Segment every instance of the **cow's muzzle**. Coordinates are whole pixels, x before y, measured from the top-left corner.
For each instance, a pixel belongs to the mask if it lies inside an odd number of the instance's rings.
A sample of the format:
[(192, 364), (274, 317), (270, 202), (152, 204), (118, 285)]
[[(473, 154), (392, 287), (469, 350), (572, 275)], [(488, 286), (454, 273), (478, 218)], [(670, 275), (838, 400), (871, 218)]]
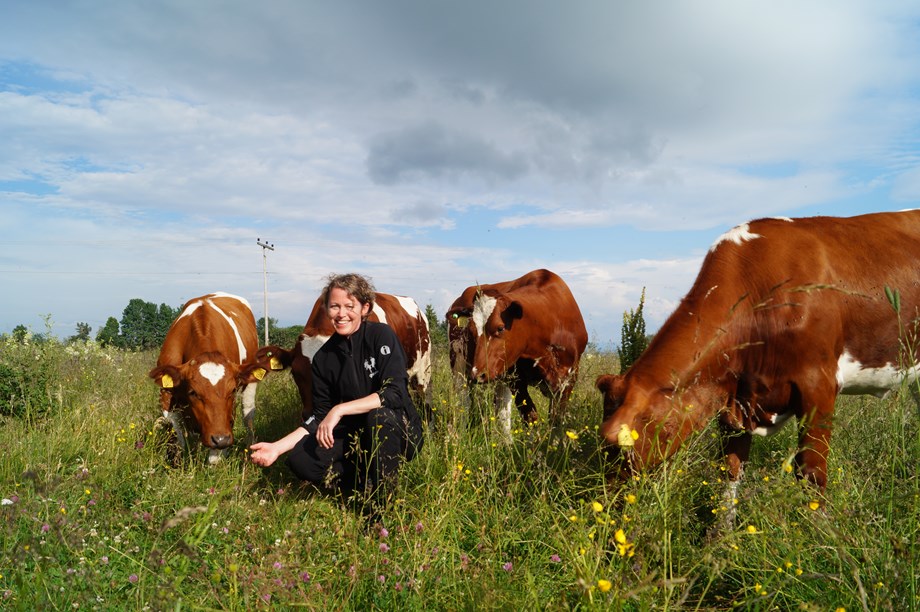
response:
[(220, 449), (224, 449), (230, 447), (233, 442), (233, 435), (216, 435), (211, 435), (210, 439), (212, 448)]

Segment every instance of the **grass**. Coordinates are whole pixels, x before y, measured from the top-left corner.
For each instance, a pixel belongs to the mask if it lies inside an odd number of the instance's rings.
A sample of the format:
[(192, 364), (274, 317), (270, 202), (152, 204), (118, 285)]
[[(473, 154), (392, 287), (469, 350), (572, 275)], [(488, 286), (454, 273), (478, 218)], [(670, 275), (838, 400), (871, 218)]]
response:
[[(832, 447), (826, 500), (785, 470), (796, 448), (793, 426), (771, 438), (755, 440), (734, 527), (713, 538), (707, 536), (721, 513), (725, 476), (716, 458), (714, 429), (701, 433), (660, 470), (619, 486), (607, 488), (597, 434), (602, 405), (592, 383), (599, 373), (616, 371), (613, 356), (588, 356), (562, 428), (555, 431), (544, 422), (516, 428), (508, 444), (487, 409), (476, 403), (468, 414), (452, 386), (444, 355), (436, 355), (434, 389), (437, 423), (419, 457), (407, 465), (383, 531), (368, 531), (356, 515), (331, 498), (295, 481), (282, 462), (264, 471), (247, 462), (245, 449), (238, 443), (224, 462), (208, 468), (202, 452), (175, 468), (166, 465), (161, 433), (153, 427), (158, 414), (157, 391), (146, 377), (156, 355), (59, 344), (24, 345), (0, 342), (5, 397), (0, 404), (0, 498), (0, 608), (13, 610), (56, 609), (244, 610), (276, 608), (441, 610), (474, 609), (692, 610), (703, 609), (906, 610), (920, 608), (920, 490), (917, 409), (907, 392), (884, 400), (864, 397), (840, 399)], [(261, 439), (275, 438), (295, 426), (300, 404), (289, 374), (268, 377), (259, 390), (256, 432)]]

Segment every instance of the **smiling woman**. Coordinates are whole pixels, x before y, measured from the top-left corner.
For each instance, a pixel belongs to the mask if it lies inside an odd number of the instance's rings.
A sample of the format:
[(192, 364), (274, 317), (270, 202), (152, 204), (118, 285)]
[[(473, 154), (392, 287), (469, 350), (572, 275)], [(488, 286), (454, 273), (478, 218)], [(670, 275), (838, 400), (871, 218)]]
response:
[(408, 393), (406, 357), (394, 331), (385, 324), (365, 320), (373, 305), (375, 293), (368, 279), (356, 274), (331, 275), (322, 294), (328, 316), (336, 332), (315, 354), (312, 361), (312, 385), (313, 412), (300, 427), (275, 443), (259, 443), (252, 445), (252, 462), (264, 467), (272, 465), (281, 454), (291, 452), (286, 463), (299, 478), (319, 484), (333, 481), (345, 499), (353, 498), (361, 504), (369, 515), (376, 518), (387, 501), (400, 465), (414, 456), (423, 444), (421, 420)]

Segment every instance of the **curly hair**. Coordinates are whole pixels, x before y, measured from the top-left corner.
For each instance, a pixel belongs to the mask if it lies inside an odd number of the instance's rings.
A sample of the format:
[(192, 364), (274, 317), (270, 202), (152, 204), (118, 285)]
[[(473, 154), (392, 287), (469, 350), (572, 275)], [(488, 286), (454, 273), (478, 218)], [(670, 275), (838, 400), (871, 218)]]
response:
[(329, 295), (333, 288), (338, 288), (344, 290), (347, 294), (358, 300), (362, 305), (367, 304), (372, 311), (375, 300), (375, 289), (370, 279), (362, 275), (355, 273), (347, 273), (345, 274), (332, 274), (327, 277), (327, 283), (321, 294), (323, 303), (328, 306)]

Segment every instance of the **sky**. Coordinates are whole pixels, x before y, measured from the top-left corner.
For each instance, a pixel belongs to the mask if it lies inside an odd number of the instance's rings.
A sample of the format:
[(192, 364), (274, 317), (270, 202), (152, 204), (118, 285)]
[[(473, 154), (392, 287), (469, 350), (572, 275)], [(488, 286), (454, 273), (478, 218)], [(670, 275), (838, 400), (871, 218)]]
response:
[(668, 2), (519, 0), (446, 2), (419, 0), (324, 2), (307, 0), (223, 1), (9, 0), (0, 30), (0, 334), (21, 325), (65, 338), (86, 322), (94, 335), (133, 298), (176, 307), (207, 292), (226, 291), (248, 298), (258, 319), (264, 315), (266, 281), (269, 315), (284, 326), (304, 324), (327, 274), (354, 271), (370, 276), (379, 291), (409, 296), (442, 314), (466, 286), (510, 280), (541, 266), (559, 274), (574, 292), (592, 341), (602, 346), (619, 343), (623, 312), (637, 307), (644, 287), (647, 330), (657, 330), (690, 287), (709, 246), (727, 229), (754, 218), (773, 216), (849, 215), (916, 207), (920, 194), (920, 2), (830, 0)]

